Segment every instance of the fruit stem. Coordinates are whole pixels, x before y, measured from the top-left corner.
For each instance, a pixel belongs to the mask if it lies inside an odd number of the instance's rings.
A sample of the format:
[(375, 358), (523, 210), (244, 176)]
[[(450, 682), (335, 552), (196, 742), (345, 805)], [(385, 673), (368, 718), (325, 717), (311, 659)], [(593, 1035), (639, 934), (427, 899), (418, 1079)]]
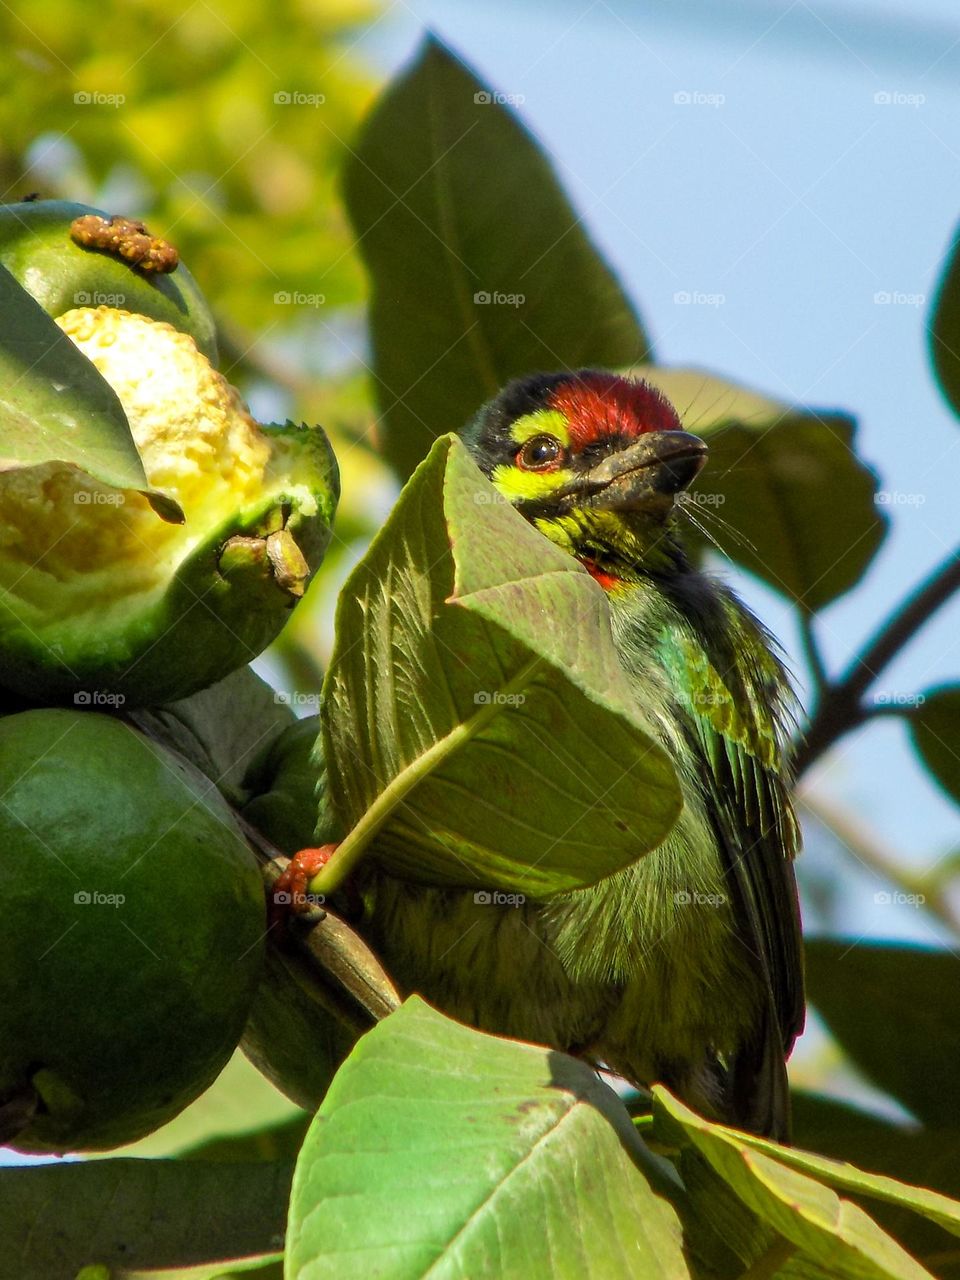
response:
[(481, 705), (475, 713), (451, 729), (426, 751), (401, 768), (365, 811), (337, 848), (336, 854), (308, 885), (310, 894), (329, 896), (340, 887), (364, 855), (371, 842), (412, 789), (430, 775), (447, 759), (479, 733), (511, 700), (509, 695), (525, 690), (544, 661), (538, 656), (525, 665), (514, 677), (502, 686), (502, 696)]

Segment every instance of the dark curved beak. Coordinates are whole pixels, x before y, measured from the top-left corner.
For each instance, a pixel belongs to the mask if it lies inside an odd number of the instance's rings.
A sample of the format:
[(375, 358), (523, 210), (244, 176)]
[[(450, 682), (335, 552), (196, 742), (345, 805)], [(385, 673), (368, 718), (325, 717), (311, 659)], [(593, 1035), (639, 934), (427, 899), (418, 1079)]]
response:
[(671, 505), (674, 497), (693, 482), (707, 459), (708, 447), (701, 438), (680, 430), (646, 433), (626, 448), (605, 458), (596, 466), (579, 478), (576, 489), (592, 508), (616, 511), (629, 511)]

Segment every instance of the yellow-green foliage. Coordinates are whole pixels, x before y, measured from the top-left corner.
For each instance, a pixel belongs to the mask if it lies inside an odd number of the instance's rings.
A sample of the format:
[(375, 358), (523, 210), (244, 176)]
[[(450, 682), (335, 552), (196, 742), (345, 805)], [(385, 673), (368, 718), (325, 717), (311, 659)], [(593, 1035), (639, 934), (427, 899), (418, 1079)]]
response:
[[(49, 0), (41, 6), (16, 0), (0, 9), (0, 189), (12, 200), (32, 191), (94, 201), (109, 193), (131, 193), (131, 209), (178, 245), (216, 311), (257, 330), (292, 324), (301, 308), (273, 304), (275, 292), (323, 293), (328, 307), (361, 301), (362, 283), (345, 218), (335, 192), (340, 158), (373, 91), (373, 81), (351, 47), (362, 24), (377, 11), (367, 0), (258, 3), (253, 0), (231, 0), (215, 7), (182, 0), (142, 0), (134, 4), (105, 0), (93, 9), (64, 0)], [(79, 151), (75, 163), (50, 163), (50, 145), (58, 135)]]

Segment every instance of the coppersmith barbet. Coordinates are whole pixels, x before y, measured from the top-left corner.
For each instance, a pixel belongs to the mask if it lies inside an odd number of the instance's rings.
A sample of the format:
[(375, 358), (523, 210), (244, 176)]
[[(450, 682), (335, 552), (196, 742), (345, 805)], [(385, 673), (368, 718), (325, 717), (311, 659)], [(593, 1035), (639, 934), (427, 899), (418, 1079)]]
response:
[(367, 910), (361, 929), (404, 994), (415, 991), (453, 1017), (487, 1031), (551, 1046), (605, 1065), (639, 1086), (661, 1080), (700, 1112), (777, 1139), (789, 1135), (789, 1106), (785, 1062), (804, 1019), (800, 923), (792, 861), (799, 845), (784, 752), (792, 691), (768, 633), (728, 588), (693, 565), (683, 546), (679, 500), (706, 461), (706, 444), (684, 430), (671, 403), (650, 385), (593, 369), (517, 379), (484, 406), (461, 434), (477, 463), (500, 493), (549, 540), (580, 561), (606, 592), (617, 650), (638, 700), (672, 759), (683, 796), (683, 810), (663, 843), (626, 869), (585, 889), (518, 906), (476, 902), (474, 892), (428, 887), (391, 878), (368, 859), (357, 872)]

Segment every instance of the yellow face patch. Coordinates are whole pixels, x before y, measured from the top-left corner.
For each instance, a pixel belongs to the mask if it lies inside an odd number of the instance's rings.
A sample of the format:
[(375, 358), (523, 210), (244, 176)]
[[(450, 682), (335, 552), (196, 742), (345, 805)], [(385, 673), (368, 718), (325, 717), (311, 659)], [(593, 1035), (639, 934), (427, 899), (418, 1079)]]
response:
[(570, 444), (569, 431), (565, 417), (558, 409), (541, 409), (533, 413), (522, 416), (515, 420), (511, 428), (511, 437), (518, 447), (533, 437), (543, 434), (553, 435), (566, 449)]
[[(573, 480), (573, 473), (565, 468), (539, 472), (526, 470), (513, 463), (504, 463), (495, 467), (491, 475), (492, 482), (510, 503), (549, 499), (553, 493)], [(511, 437), (518, 449), (529, 440), (541, 435), (553, 435), (565, 449), (569, 448), (569, 432), (563, 414), (556, 410), (543, 409), (519, 418), (511, 425)]]
[(570, 483), (575, 477), (569, 469), (562, 469), (546, 472), (537, 472), (527, 471), (511, 463), (496, 466), (491, 475), (491, 481), (503, 496), (511, 503), (548, 499), (559, 489)]

